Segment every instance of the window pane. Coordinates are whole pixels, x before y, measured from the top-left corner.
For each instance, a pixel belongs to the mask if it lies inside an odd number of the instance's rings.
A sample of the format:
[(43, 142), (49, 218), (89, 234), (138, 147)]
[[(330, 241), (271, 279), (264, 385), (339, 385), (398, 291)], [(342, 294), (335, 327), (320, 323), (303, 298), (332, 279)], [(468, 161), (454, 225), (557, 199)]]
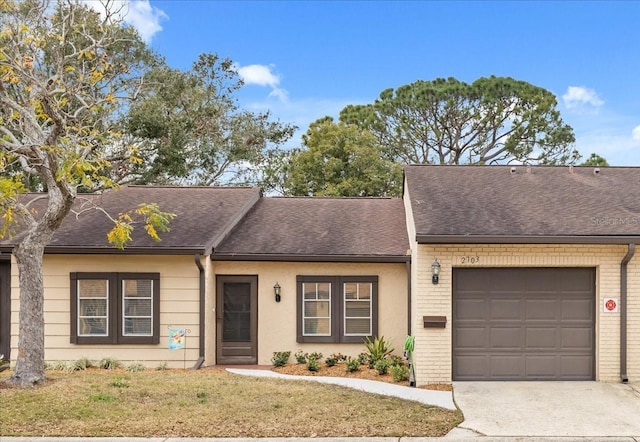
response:
[(330, 299), (331, 290), (330, 285), (330, 283), (318, 283), (317, 285), (317, 289), (318, 299), (322, 299), (326, 300)]
[(79, 318), (78, 324), (79, 326), (78, 334), (81, 336), (107, 336), (107, 318)]
[(357, 299), (357, 283), (345, 283), (344, 286), (344, 291), (345, 291), (344, 295), (346, 299)]
[(79, 336), (107, 336), (109, 332), (108, 327), (108, 280), (104, 279), (81, 279), (77, 281), (78, 296), (77, 303), (77, 332)]
[(317, 288), (315, 283), (303, 283), (303, 287), (304, 299), (316, 299), (317, 295)]
[(152, 280), (124, 280), (123, 285), (124, 297), (151, 297), (152, 291)]
[(370, 302), (354, 301), (347, 301), (345, 304), (346, 309), (345, 316), (348, 318), (357, 317), (364, 318), (368, 318), (370, 315)]
[(152, 280), (142, 279), (138, 280), (132, 279), (126, 279), (122, 281), (122, 306), (123, 328), (122, 332), (124, 336), (148, 336), (152, 335), (153, 319), (152, 305), (153, 297), (153, 284)]
[(304, 335), (321, 335), (330, 336), (330, 319), (310, 319), (308, 318), (304, 320)]
[(329, 317), (329, 302), (325, 301), (305, 301), (304, 306), (304, 317)]
[(107, 298), (107, 292), (108, 280), (96, 280), (84, 279), (82, 280), (78, 280), (78, 296), (82, 298), (91, 298), (95, 297), (100, 298)]
[(125, 316), (141, 316), (152, 317), (152, 306), (151, 299), (125, 299), (124, 304), (125, 312)]
[(79, 299), (79, 308), (78, 315), (82, 317), (87, 316), (93, 317), (94, 316), (107, 316), (107, 299)]
[(152, 324), (151, 318), (125, 318), (124, 323), (124, 334), (128, 336), (135, 335), (141, 335), (148, 336), (152, 334), (151, 328)]
[(345, 334), (350, 335), (361, 335), (366, 336), (371, 335), (371, 328), (370, 319), (350, 319), (346, 318), (345, 321)]
[(370, 283), (359, 283), (358, 286), (358, 299), (371, 299), (372, 284)]

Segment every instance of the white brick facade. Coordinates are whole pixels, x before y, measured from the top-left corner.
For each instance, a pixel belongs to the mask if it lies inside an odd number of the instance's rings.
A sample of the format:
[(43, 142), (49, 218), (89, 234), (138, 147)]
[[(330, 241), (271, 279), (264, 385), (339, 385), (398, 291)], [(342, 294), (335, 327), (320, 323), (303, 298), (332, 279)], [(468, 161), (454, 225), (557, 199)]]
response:
[[(412, 329), (415, 336), (415, 352), (416, 378), (418, 385), (429, 383), (451, 381), (452, 327), (452, 269), (458, 267), (588, 267), (596, 268), (596, 341), (595, 345), (596, 381), (620, 381), (620, 313), (603, 313), (603, 298), (608, 297), (620, 297), (620, 264), (627, 251), (626, 245), (422, 245), (414, 242), (412, 252)], [(631, 381), (640, 380), (640, 257), (635, 257), (628, 263), (628, 341), (627, 374)], [(446, 328), (424, 328), (422, 317), (442, 314), (448, 318)], [(440, 284), (434, 285), (431, 280), (431, 265), (437, 257), (441, 265)]]

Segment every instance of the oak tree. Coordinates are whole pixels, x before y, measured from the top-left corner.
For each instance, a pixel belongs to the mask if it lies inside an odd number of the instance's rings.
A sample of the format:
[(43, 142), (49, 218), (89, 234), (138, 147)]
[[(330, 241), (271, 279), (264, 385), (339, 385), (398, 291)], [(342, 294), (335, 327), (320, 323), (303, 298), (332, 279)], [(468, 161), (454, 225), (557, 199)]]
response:
[[(78, 189), (91, 190), (115, 186), (111, 176), (112, 164), (106, 159), (109, 150), (120, 143), (121, 135), (114, 127), (121, 105), (137, 95), (143, 85), (143, 77), (153, 57), (134, 30), (124, 25), (111, 7), (101, 14), (78, 0), (59, 0), (54, 4), (37, 0), (0, 0), (0, 214), (0, 234), (6, 234), (19, 227), (21, 234), (13, 251), (18, 267), (20, 290), (19, 338), (16, 365), (10, 382), (25, 386), (44, 380), (43, 256), (44, 250), (78, 198)], [(153, 205), (143, 205), (126, 214), (110, 214), (115, 224), (108, 239), (121, 248), (129, 238), (137, 217), (148, 226), (147, 231), (157, 239), (158, 231), (166, 230), (171, 217)], [(43, 196), (26, 198), (23, 194), (31, 184), (46, 192)], [(135, 146), (128, 146), (123, 150), (127, 161), (139, 162)], [(38, 212), (34, 210), (35, 204), (45, 204), (45, 209)]]

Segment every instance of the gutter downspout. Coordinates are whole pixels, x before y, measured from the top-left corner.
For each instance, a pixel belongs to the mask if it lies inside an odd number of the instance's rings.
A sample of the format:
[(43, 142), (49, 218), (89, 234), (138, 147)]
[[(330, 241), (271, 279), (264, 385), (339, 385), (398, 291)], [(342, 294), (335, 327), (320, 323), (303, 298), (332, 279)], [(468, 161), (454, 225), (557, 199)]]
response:
[(628, 243), (628, 251), (622, 260), (620, 266), (620, 375), (622, 383), (628, 383), (627, 366), (627, 264), (633, 257), (635, 253), (635, 243)]
[(407, 332), (408, 336), (412, 336), (412, 301), (411, 297), (412, 293), (411, 288), (411, 262), (409, 259), (406, 263), (407, 281), (407, 311), (408, 315), (407, 322)]
[(205, 302), (206, 298), (205, 293), (205, 270), (200, 260), (202, 255), (198, 253), (194, 255), (194, 260), (199, 272), (199, 357), (192, 369), (197, 370), (203, 365), (205, 359), (204, 355), (205, 339)]

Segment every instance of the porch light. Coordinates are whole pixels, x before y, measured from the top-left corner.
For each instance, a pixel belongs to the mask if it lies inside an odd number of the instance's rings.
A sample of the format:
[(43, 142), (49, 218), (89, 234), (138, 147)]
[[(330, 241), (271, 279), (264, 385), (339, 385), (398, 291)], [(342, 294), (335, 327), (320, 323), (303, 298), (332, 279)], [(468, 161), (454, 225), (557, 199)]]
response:
[(277, 281), (276, 283), (273, 288), (274, 288), (275, 300), (276, 302), (280, 302), (281, 300), (281, 286), (280, 286)]
[(431, 265), (432, 269), (432, 283), (434, 284), (438, 284), (439, 280), (439, 276), (441, 268), (440, 264), (439, 263), (436, 258), (435, 262)]

